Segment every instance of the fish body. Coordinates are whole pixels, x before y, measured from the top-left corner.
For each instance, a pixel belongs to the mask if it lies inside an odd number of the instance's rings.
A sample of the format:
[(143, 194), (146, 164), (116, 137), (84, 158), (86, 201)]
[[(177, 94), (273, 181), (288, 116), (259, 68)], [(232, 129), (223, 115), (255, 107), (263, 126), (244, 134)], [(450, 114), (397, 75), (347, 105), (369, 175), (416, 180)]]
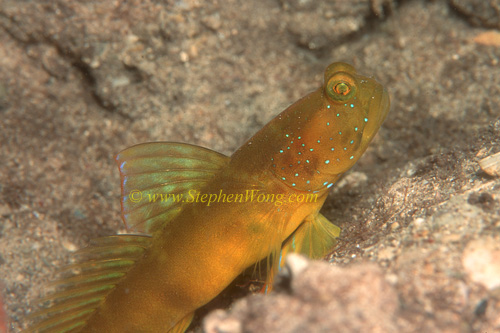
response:
[(357, 74), (352, 66), (342, 63), (334, 63), (326, 69), (324, 85), (287, 108), (250, 139), (230, 157), (203, 148), (185, 144), (164, 142), (142, 144), (127, 149), (116, 156), (122, 178), (122, 216), (129, 229), (144, 235), (111, 236), (97, 241), (88, 250), (83, 250), (81, 263), (73, 267), (80, 270), (61, 282), (65, 289), (49, 297), (56, 304), (38, 314), (49, 316), (30, 331), (72, 332), (183, 332), (189, 325), (196, 310), (214, 298), (248, 267), (268, 258), (267, 286), (271, 285), (273, 278), (288, 252), (300, 252), (315, 258), (324, 257), (334, 244), (340, 230), (319, 213), (332, 184), (358, 160), (381, 125), (389, 110), (389, 97), (383, 87), (374, 80)]
[[(132, 268), (127, 277), (108, 297), (104, 305), (88, 323), (89, 330), (97, 332), (161, 332), (163, 327), (172, 327), (187, 315), (192, 315), (195, 310), (207, 303), (216, 296), (247, 268), (268, 256), (273, 251), (279, 254), (280, 246), (285, 240), (311, 212), (317, 211), (324, 200), (325, 196), (318, 198), (319, 202), (286, 204), (277, 206), (271, 202), (258, 202), (255, 196), (253, 203), (239, 202), (233, 204), (221, 201), (210, 204), (196, 202), (186, 208), (168, 227), (157, 232), (153, 237), (152, 243), (146, 257), (141, 260)], [(219, 175), (206, 187), (207, 193), (219, 193), (250, 195), (247, 184), (240, 184), (224, 173)], [(272, 177), (264, 190), (258, 191), (259, 195), (280, 193), (285, 194), (290, 190)], [(123, 317), (130, 319), (124, 322)]]

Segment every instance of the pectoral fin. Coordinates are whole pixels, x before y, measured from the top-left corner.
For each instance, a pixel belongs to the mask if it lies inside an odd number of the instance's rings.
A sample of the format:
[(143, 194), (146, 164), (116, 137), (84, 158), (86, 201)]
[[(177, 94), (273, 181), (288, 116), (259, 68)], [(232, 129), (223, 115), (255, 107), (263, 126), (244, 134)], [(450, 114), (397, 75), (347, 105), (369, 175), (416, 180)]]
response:
[(341, 229), (325, 218), (322, 214), (318, 213), (317, 215), (306, 218), (300, 226), (295, 231), (284, 243), (282, 247), (279, 263), (280, 269), (284, 264), (284, 260), (287, 254), (291, 252), (303, 254), (313, 259), (319, 259), (326, 255), (333, 247), (336, 243), (336, 239), (339, 237)]
[(168, 329), (168, 333), (184, 333), (187, 329), (191, 323), (194, 316), (194, 313), (191, 313), (187, 315), (182, 319), (173, 327), (169, 330)]
[(278, 271), (284, 266), (286, 255), (291, 252), (303, 254), (313, 259), (318, 259), (323, 257), (333, 248), (336, 243), (336, 239), (339, 237), (341, 229), (332, 223), (321, 214), (319, 213), (316, 215), (307, 217), (300, 225), (283, 243), (280, 249), (272, 250), (267, 261), (267, 268), (265, 286), (262, 290), (267, 293), (271, 290), (274, 278)]

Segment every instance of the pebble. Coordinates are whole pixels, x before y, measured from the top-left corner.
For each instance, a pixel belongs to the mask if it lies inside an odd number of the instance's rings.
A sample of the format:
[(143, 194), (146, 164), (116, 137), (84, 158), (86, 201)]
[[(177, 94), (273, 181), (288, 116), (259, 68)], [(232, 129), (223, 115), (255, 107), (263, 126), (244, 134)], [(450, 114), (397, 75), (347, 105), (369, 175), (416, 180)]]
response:
[(462, 263), (470, 279), (482, 285), (489, 290), (493, 290), (500, 286), (500, 240), (490, 237), (485, 239), (470, 241), (464, 251), (462, 259)]

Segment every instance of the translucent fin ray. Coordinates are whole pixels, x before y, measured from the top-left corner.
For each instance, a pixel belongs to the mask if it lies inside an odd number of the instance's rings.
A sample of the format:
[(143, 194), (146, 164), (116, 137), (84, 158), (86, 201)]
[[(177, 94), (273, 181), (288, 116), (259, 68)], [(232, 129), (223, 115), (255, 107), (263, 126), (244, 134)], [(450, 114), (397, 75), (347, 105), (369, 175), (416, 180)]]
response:
[(184, 333), (187, 329), (191, 323), (194, 316), (194, 313), (190, 313), (180, 320), (175, 326), (168, 330), (168, 333)]
[(78, 252), (79, 262), (68, 266), (63, 270), (68, 276), (58, 281), (56, 291), (44, 297), (41, 301), (50, 301), (51, 305), (28, 316), (28, 319), (39, 319), (38, 323), (28, 329), (27, 332), (78, 332), (94, 312), (123, 278), (136, 261), (142, 258), (150, 243), (151, 237), (138, 235), (119, 235), (94, 240), (91, 246)]
[(336, 239), (339, 237), (341, 229), (335, 225), (322, 215), (319, 212), (316, 216), (307, 218), (303, 222), (284, 243), (281, 251), (280, 260), (280, 267), (283, 267), (286, 255), (291, 252), (303, 254), (313, 259), (318, 259), (324, 257), (332, 248), (336, 243)]
[[(276, 214), (273, 205), (270, 205), (269, 211), (265, 214), (261, 215), (259, 221), (253, 222), (258, 225), (264, 223), (269, 223), (273, 225), (274, 230), (272, 233), (272, 238), (265, 244), (266, 248), (263, 252), (268, 253), (267, 257), (263, 258), (254, 265), (253, 275), (259, 280), (264, 282), (264, 286), (261, 292), (267, 293), (271, 291), (273, 282), (279, 268), (279, 262), (281, 250), (285, 229), (287, 215)], [(263, 245), (257, 237), (255, 240), (255, 247), (259, 246), (262, 247)], [(254, 246), (249, 246), (253, 248)]]
[(225, 166), (229, 163), (229, 157), (211, 150), (197, 146), (182, 143), (162, 142), (153, 142), (134, 146), (119, 153), (116, 158), (120, 171), (122, 183), (122, 218), (128, 228), (136, 232), (151, 234), (166, 225), (180, 213), (182, 206), (189, 194), (201, 190)]

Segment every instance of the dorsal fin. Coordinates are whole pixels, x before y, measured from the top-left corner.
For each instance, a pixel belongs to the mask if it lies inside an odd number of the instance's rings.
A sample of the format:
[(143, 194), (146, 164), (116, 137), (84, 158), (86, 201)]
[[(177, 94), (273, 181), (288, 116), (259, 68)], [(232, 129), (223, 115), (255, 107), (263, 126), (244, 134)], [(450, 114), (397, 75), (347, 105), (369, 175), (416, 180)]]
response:
[(90, 246), (77, 252), (78, 262), (63, 269), (69, 275), (53, 284), (57, 287), (55, 292), (44, 297), (41, 302), (51, 301), (51, 305), (28, 316), (29, 319), (44, 318), (25, 332), (78, 332), (86, 323), (89, 318), (134, 264), (138, 260), (142, 257), (145, 251), (149, 248), (151, 237), (142, 235), (117, 235), (93, 240)]
[(182, 198), (186, 199), (191, 191), (198, 191), (206, 185), (220, 169), (227, 165), (229, 161), (229, 157), (211, 150), (197, 146), (182, 143), (162, 142), (156, 142), (137, 145), (124, 150), (115, 157), (119, 166), (122, 184), (122, 217), (127, 227), (134, 232), (150, 234), (161, 228), (179, 214), (182, 207)]

